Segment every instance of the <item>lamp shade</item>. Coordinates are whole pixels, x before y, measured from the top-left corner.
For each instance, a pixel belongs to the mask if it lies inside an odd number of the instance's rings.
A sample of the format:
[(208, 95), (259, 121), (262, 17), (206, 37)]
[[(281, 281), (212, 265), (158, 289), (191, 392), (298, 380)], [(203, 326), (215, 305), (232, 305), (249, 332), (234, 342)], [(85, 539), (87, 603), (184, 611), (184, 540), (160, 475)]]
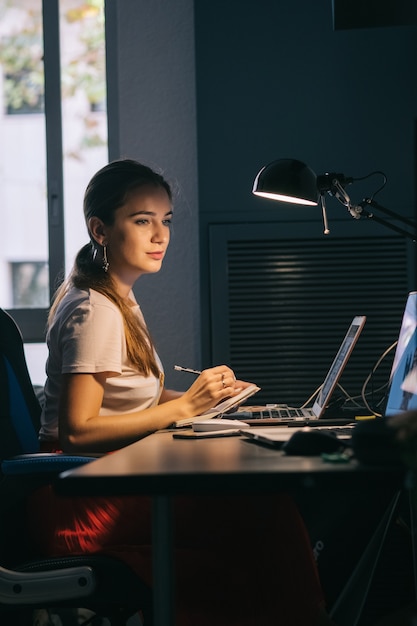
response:
[(290, 159), (281, 159), (270, 163), (261, 169), (255, 179), (252, 192), (256, 195), (276, 200), (298, 204), (309, 205), (318, 205), (320, 198), (320, 194), (317, 185), (317, 177), (313, 170), (301, 161)]

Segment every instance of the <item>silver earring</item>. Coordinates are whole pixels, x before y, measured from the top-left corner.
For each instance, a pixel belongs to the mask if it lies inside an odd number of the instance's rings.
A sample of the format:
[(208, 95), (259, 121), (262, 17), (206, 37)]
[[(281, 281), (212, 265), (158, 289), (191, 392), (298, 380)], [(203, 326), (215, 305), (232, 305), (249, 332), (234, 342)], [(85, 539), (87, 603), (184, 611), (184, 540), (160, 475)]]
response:
[(104, 272), (107, 272), (109, 267), (109, 263), (107, 257), (107, 247), (104, 243), (103, 246), (103, 257), (102, 270), (103, 268)]

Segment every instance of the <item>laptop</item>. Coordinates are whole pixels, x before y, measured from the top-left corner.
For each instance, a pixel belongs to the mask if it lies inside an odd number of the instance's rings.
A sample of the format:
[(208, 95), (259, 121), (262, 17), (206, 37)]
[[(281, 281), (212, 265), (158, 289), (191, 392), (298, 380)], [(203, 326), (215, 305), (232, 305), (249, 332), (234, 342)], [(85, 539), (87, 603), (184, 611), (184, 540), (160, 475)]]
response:
[(390, 387), (387, 404), (385, 411), (386, 416), (397, 414), (405, 411), (417, 409), (417, 291), (409, 292), (404, 312), (390, 376)]
[[(410, 292), (407, 299), (402, 321), (390, 376), (390, 389), (385, 414), (387, 416), (398, 414), (405, 411), (417, 409), (417, 292)], [(300, 427), (277, 428), (257, 428), (243, 429), (239, 432), (244, 436), (256, 442), (279, 448), (298, 430), (303, 430)], [(350, 441), (350, 427), (324, 426), (324, 430), (331, 430), (339, 439)], [(321, 429), (321, 425), (315, 427)], [(321, 420), (321, 424), (326, 423)]]
[[(305, 424), (312, 425), (323, 416), (333, 393), (365, 324), (367, 316), (355, 316), (352, 321), (322, 384), (311, 408), (299, 408), (293, 407), (273, 408), (265, 407), (261, 410), (256, 407), (241, 407), (240, 411), (223, 416), (229, 419), (238, 419), (250, 425), (262, 426), (266, 425), (283, 426), (294, 424)], [(347, 423), (353, 420), (342, 419), (326, 420), (327, 423), (340, 424)]]

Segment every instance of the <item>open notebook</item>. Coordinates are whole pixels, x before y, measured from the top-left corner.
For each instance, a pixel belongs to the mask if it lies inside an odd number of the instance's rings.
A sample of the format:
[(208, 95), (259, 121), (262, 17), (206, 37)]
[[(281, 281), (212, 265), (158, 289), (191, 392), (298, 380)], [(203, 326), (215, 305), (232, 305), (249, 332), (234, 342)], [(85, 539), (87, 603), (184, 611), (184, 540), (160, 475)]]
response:
[[(243, 436), (255, 442), (268, 445), (277, 448), (281, 448), (283, 443), (287, 442), (295, 432), (312, 430), (310, 427), (301, 425), (297, 427), (275, 428), (277, 427), (261, 428), (256, 428), (240, 429), (239, 433)], [(342, 426), (318, 426), (313, 429), (316, 431), (330, 432), (342, 441), (348, 442), (351, 438), (352, 431), (354, 424)]]
[(205, 420), (222, 416), (226, 413), (233, 410), (238, 407), (250, 397), (259, 391), (261, 389), (254, 384), (253, 384), (243, 389), (238, 395), (225, 399), (214, 407), (199, 415), (194, 417), (181, 419), (176, 421), (171, 425), (174, 427), (182, 427), (192, 425), (193, 422), (203, 419)]
[(385, 414), (386, 416), (397, 414), (409, 410), (413, 410), (417, 409), (417, 292), (410, 292), (408, 296), (404, 312), (397, 345), (390, 377), (390, 389)]
[[(344, 369), (366, 322), (366, 316), (355, 316), (352, 321), (316, 397), (312, 408), (266, 408), (261, 411), (256, 407), (243, 407), (237, 412), (224, 417), (238, 419), (252, 425), (260, 426), (269, 425), (285, 425), (294, 423), (309, 424), (322, 418)], [(337, 423), (347, 423), (348, 419), (333, 420)]]

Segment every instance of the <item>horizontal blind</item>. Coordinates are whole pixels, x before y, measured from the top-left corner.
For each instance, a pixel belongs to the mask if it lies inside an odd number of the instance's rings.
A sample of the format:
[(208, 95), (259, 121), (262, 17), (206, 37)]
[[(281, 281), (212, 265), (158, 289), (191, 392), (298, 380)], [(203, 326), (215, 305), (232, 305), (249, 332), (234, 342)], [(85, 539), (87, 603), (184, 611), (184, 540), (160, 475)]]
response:
[[(296, 405), (302, 405), (322, 382), (354, 315), (367, 315), (367, 323), (340, 382), (352, 397), (359, 395), (364, 381), (380, 356), (397, 337), (408, 291), (407, 268), (407, 245), (403, 239), (396, 237), (340, 237), (326, 240), (325, 246), (321, 239), (266, 236), (273, 231), (263, 224), (230, 229), (219, 228), (211, 237), (212, 259), (212, 333), (215, 363), (228, 362), (240, 378), (256, 382), (262, 389), (256, 400), (260, 402), (283, 402)], [(387, 382), (394, 352), (383, 361), (372, 381), (375, 389)]]

